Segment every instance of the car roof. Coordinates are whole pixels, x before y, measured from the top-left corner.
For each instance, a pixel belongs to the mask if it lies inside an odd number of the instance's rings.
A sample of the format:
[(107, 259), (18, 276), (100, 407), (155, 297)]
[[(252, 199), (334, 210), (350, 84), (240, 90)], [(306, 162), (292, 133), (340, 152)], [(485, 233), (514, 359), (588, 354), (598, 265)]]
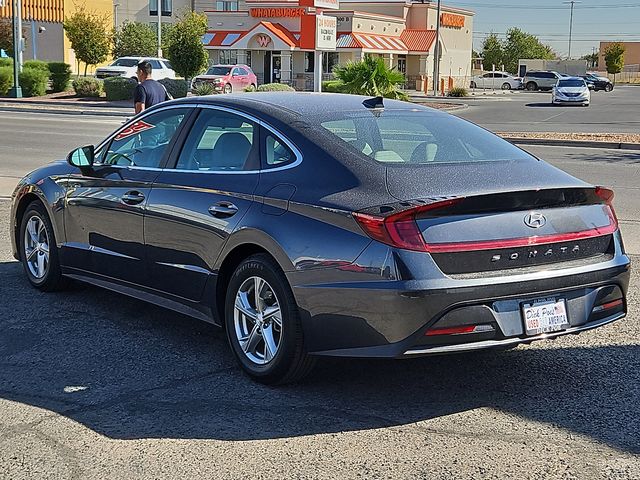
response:
[(579, 80), (584, 81), (584, 78), (577, 76), (566, 76), (568, 77), (563, 77), (562, 80)]
[[(367, 111), (363, 103), (372, 97), (334, 93), (294, 92), (258, 92), (217, 96), (189, 97), (173, 101), (172, 103), (193, 103), (222, 106), (241, 110), (247, 113), (260, 114), (274, 117), (284, 122), (297, 121), (321, 117), (328, 113), (335, 111)], [(438, 115), (446, 115), (444, 113), (432, 108), (417, 104), (394, 100), (384, 99), (383, 103), (386, 110), (422, 110)]]

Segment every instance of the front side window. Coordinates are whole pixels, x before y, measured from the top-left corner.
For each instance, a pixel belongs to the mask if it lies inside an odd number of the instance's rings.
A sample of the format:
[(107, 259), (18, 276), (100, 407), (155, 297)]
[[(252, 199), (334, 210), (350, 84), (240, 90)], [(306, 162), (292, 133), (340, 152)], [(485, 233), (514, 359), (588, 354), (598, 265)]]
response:
[(177, 163), (176, 168), (182, 170), (206, 171), (207, 172), (240, 171), (259, 168), (254, 163), (254, 148), (257, 126), (248, 120), (236, 114), (210, 109), (204, 109), (201, 113), (193, 126), (181, 152)]
[(128, 125), (115, 136), (104, 153), (98, 154), (95, 158), (100, 158), (103, 165), (111, 165), (155, 168), (159, 168), (170, 144), (183, 120), (190, 111), (187, 109), (170, 109), (151, 114)]
[(530, 155), (507, 142), (477, 126), (457, 118), (433, 114), (428, 112), (404, 110), (386, 110), (375, 115), (370, 112), (337, 112), (330, 114), (320, 121), (320, 126), (332, 133), (336, 138), (355, 149), (363, 155), (385, 164), (403, 164), (426, 165), (437, 163), (470, 162), (479, 162), (532, 159)]

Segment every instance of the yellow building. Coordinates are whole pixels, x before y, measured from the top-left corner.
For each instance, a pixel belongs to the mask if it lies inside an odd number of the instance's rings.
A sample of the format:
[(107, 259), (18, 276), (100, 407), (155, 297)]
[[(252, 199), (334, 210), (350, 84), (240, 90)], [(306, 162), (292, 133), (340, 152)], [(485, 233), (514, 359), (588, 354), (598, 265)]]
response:
[[(64, 61), (72, 65), (72, 70), (76, 68), (75, 55), (64, 32), (63, 25), (64, 19), (73, 14), (77, 8), (83, 6), (89, 11), (108, 17), (109, 25), (113, 25), (113, 0), (21, 0), (24, 36), (24, 60), (36, 59), (50, 61)], [(13, 15), (13, 0), (7, 0), (0, 9), (0, 19), (11, 19)]]

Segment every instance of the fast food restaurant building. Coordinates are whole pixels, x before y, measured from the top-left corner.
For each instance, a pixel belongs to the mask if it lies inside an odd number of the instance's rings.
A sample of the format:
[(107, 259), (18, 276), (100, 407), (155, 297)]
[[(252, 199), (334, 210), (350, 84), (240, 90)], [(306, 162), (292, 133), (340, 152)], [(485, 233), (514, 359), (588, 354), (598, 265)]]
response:
[[(257, 75), (260, 84), (276, 82), (289, 84), (300, 90), (313, 90), (316, 47), (316, 15), (332, 16), (337, 18), (336, 51), (323, 51), (323, 79), (329, 79), (334, 65), (361, 60), (365, 55), (380, 56), (389, 65), (405, 73), (407, 80), (407, 88), (425, 90), (425, 79), (431, 89), (432, 81), (437, 15), (437, 2), (402, 0), (357, 1), (353, 0), (263, 0), (214, 1), (196, 0), (195, 9), (207, 13), (209, 30), (202, 39), (210, 55), (210, 63), (248, 64)], [(441, 12), (440, 48), (440, 78), (452, 78), (446, 84), (462, 85), (467, 83), (471, 72), (473, 11), (442, 5)]]

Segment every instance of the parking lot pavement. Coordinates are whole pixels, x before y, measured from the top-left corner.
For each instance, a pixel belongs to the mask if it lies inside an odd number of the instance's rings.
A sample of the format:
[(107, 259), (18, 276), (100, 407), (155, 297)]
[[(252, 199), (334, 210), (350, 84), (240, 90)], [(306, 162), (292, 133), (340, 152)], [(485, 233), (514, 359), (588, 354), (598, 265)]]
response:
[(138, 301), (89, 286), (75, 285), (66, 293), (42, 294), (29, 287), (19, 264), (10, 257), (7, 233), (8, 201), (0, 200), (0, 451), (0, 479), (244, 478), (398, 478), (405, 479), (498, 478), (592, 478), (637, 479), (640, 475), (640, 349), (639, 274), (634, 270), (629, 298), (630, 315), (626, 319), (595, 331), (504, 352), (490, 352), (399, 361), (323, 361), (306, 383), (278, 388), (264, 387), (251, 382), (236, 368), (221, 331), (207, 324)]
[(640, 118), (637, 113), (640, 108), (640, 86), (619, 86), (611, 92), (592, 92), (591, 107), (581, 107), (569, 106), (555, 107), (551, 105), (551, 96), (549, 92), (520, 92), (509, 95), (506, 99), (501, 96), (496, 99), (464, 99), (470, 108), (453, 112), (456, 115), (474, 122), (494, 132), (567, 132), (596, 133), (638, 133), (640, 129)]

